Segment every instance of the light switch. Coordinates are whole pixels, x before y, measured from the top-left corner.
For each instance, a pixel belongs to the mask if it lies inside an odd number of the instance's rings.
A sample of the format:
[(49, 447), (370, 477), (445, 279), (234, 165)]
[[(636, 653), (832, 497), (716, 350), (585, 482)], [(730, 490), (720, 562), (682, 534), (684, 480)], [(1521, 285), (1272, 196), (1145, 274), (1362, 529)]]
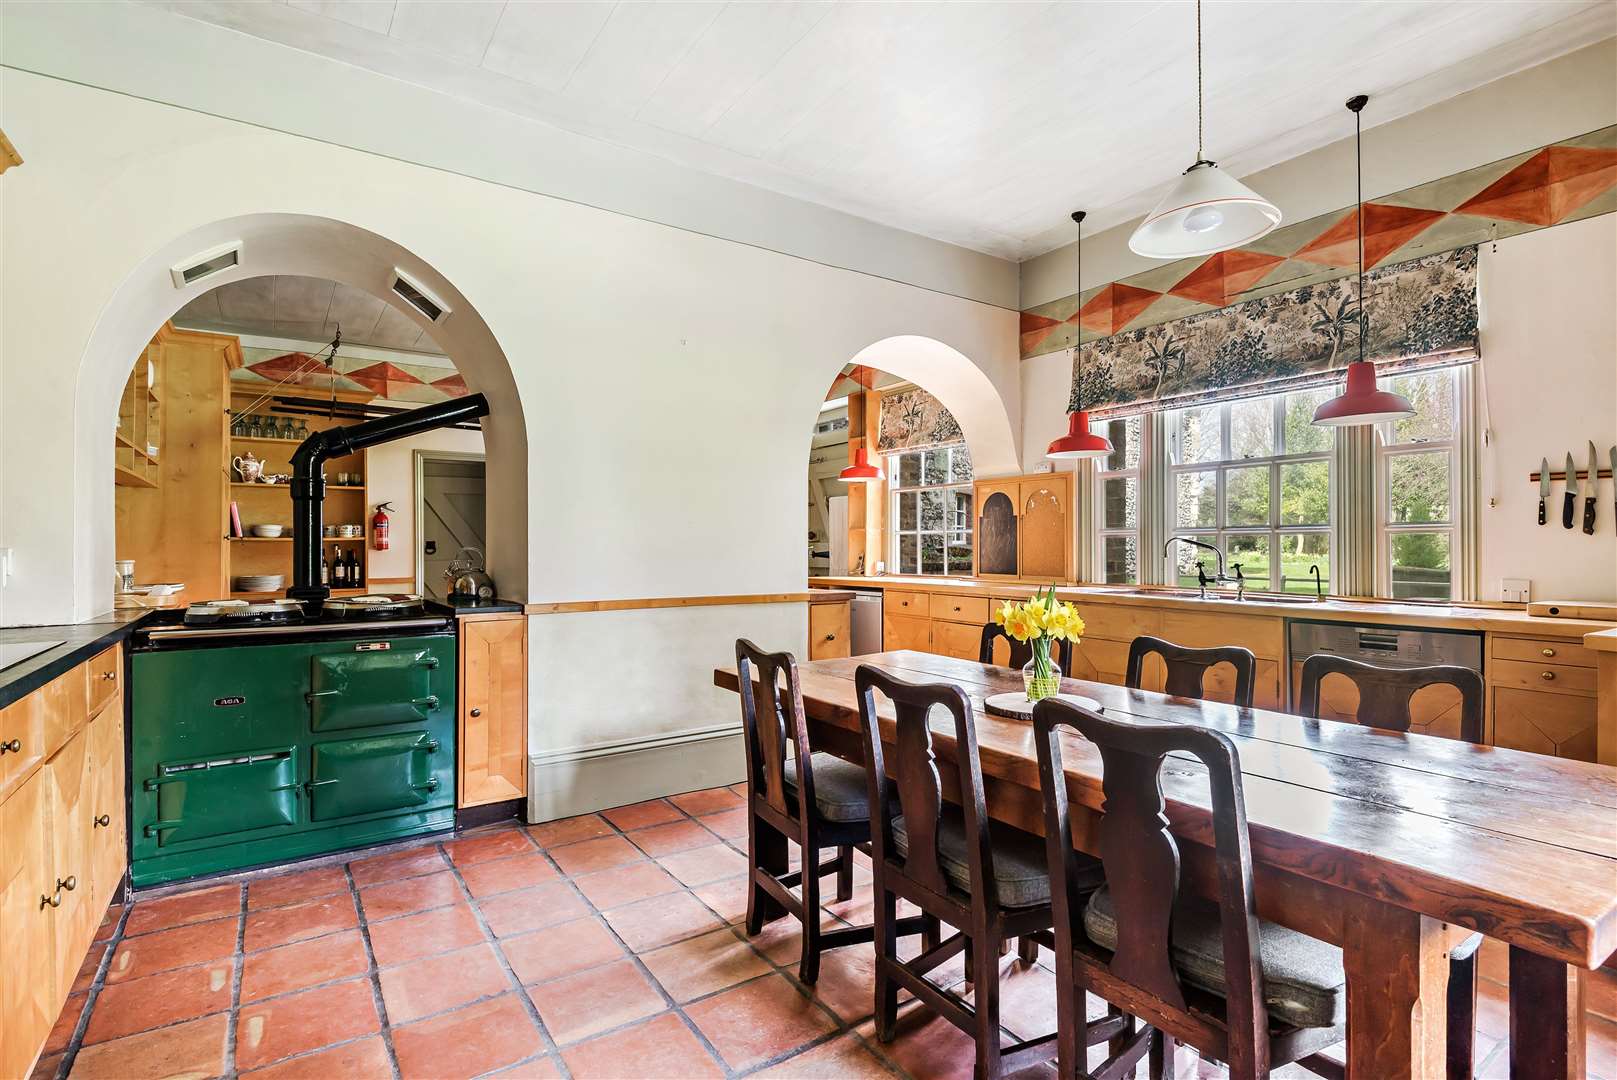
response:
[(1514, 602), (1527, 603), (1530, 598), (1530, 579), (1502, 579), (1501, 583), (1500, 600), (1504, 602)]

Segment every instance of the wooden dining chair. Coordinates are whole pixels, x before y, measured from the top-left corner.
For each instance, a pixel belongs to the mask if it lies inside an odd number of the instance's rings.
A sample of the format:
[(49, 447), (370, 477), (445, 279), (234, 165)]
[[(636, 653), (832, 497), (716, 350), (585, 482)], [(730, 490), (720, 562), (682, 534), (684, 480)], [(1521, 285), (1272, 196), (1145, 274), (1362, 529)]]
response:
[[(803, 926), (799, 979), (812, 985), (817, 979), (822, 950), (873, 941), (872, 925), (825, 930), (820, 927), (820, 877), (836, 873), (836, 900), (851, 900), (853, 884), (853, 848), (870, 841), (870, 811), (864, 767), (811, 748), (796, 662), (789, 652), (766, 653), (746, 639), (736, 640), (736, 661), (740, 687), (753, 689), (740, 693), (747, 775), (748, 873), (747, 933), (757, 934), (765, 923), (789, 913)], [(800, 869), (788, 872), (788, 839), (800, 845)], [(820, 854), (834, 849), (834, 857), (822, 863)], [(800, 886), (801, 898), (790, 891)]]
[[(1018, 641), (1007, 633), (1002, 626), (989, 622), (983, 628), (980, 645), (979, 662), (985, 664), (995, 664), (993, 656), (995, 642), (1001, 638), (1006, 639), (1010, 650), (1007, 666), (1019, 669), (1032, 659), (1032, 643)], [(1063, 638), (1055, 643), (1055, 662), (1063, 677), (1071, 677), (1072, 653), (1072, 642)]]
[[(1460, 739), (1473, 743), (1482, 742), (1484, 721), (1484, 684), (1477, 671), (1454, 665), (1433, 665), (1410, 668), (1384, 667), (1331, 654), (1317, 653), (1304, 660), (1299, 691), (1299, 714), (1314, 719), (1320, 719), (1321, 683), (1331, 674), (1344, 676), (1354, 684), (1360, 697), (1355, 719), (1361, 724), (1390, 732), (1409, 732), (1413, 719), (1411, 704), (1414, 693), (1428, 686), (1452, 686), (1460, 695)], [(1446, 1009), (1447, 1013), (1446, 1074), (1452, 1080), (1468, 1079), (1474, 1074), (1478, 955), (1484, 935), (1472, 934), (1451, 950)]]
[[(876, 903), (875, 1021), (878, 1040), (888, 1043), (894, 1037), (900, 988), (975, 1039), (977, 1080), (991, 1080), (1054, 1057), (1055, 1034), (1000, 1046), (999, 960), (1002, 943), (1049, 931), (1052, 924), (1049, 885), (1039, 838), (999, 823), (989, 824), (971, 702), (960, 687), (945, 683), (911, 683), (890, 676), (870, 665), (859, 665), (855, 678), (865, 747), (867, 784), (873, 812), (872, 857)], [(898, 958), (893, 928), (899, 899), (915, 904), (927, 918), (949, 924), (956, 932), (943, 941), (935, 931), (924, 938), (922, 954), (906, 962)], [(949, 713), (955, 739), (953, 771), (961, 805), (946, 804), (929, 714), (936, 707)], [(963, 950), (974, 989), (973, 1002), (926, 976)], [(879, 692), (891, 702), (896, 719), (891, 735), (892, 756), (885, 751), (875, 695)], [(1100, 864), (1090, 860), (1090, 888), (1101, 884)], [(1038, 953), (1022, 952), (1019, 961), (1030, 965)], [(889, 760), (895, 781), (886, 782)]]
[[(1151, 1080), (1173, 1077), (1175, 1048), (1181, 1042), (1227, 1065), (1233, 1078), (1267, 1077), (1271, 1068), (1293, 1062), (1326, 1076), (1340, 1077), (1343, 1068), (1318, 1052), (1345, 1037), (1346, 988), (1340, 950), (1323, 941), (1257, 918), (1242, 780), (1235, 744), (1221, 732), (1199, 726), (1112, 721), (1069, 700), (1047, 698), (1034, 706), (1034, 730), (1044, 802), (1046, 857), (1050, 873), (1057, 972), (1060, 1077), (1124, 1076), (1147, 1054)], [(1180, 892), (1180, 852), (1168, 826), (1161, 776), (1164, 759), (1171, 753), (1190, 753), (1205, 766), (1209, 778), (1218, 896), (1212, 903)], [(1085, 857), (1075, 852), (1061, 744), (1064, 731), (1077, 732), (1100, 749), (1104, 811), (1099, 824), (1099, 844), (1107, 885), (1091, 893)], [(1118, 1006), (1146, 1025), (1111, 1042), (1111, 1059), (1099, 1069), (1086, 1071), (1083, 1049), (1090, 1041), (1083, 1003), (1088, 991)]]
[(1252, 707), (1255, 681), (1255, 656), (1245, 647), (1231, 646), (1207, 648), (1190, 648), (1151, 636), (1138, 636), (1132, 641), (1127, 661), (1125, 686), (1140, 690), (1144, 658), (1153, 654), (1160, 656), (1166, 665), (1167, 675), (1164, 692), (1173, 696), (1204, 699), (1204, 682), (1207, 671), (1218, 664), (1228, 663), (1235, 669), (1236, 681), (1233, 703), (1246, 708)]

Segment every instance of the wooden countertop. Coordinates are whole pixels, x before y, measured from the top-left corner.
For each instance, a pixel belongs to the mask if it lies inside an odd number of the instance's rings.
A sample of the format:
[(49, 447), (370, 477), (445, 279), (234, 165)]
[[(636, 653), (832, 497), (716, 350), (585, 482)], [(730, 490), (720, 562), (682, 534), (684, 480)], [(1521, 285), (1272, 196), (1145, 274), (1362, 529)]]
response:
[(827, 588), (810, 588), (808, 603), (813, 604), (824, 604), (850, 602), (854, 599), (855, 593), (851, 590)]
[[(1552, 637), (1582, 637), (1590, 633), (1617, 629), (1617, 624), (1601, 621), (1530, 616), (1520, 607), (1470, 607), (1463, 605), (1402, 603), (1390, 600), (1362, 599), (1328, 599), (1323, 602), (1291, 603), (1266, 601), (1258, 596), (1243, 600), (1187, 597), (1168, 589), (1157, 590), (1120, 586), (1057, 586), (1057, 597), (1071, 601), (1193, 610), (1285, 618), (1500, 632)], [(809, 579), (810, 591), (821, 588), (892, 589), (901, 591), (1022, 598), (1032, 596), (1036, 586), (979, 579), (887, 576), (883, 577), (826, 577)]]
[(1586, 647), (1596, 651), (1617, 653), (1617, 628), (1586, 633), (1582, 641)]

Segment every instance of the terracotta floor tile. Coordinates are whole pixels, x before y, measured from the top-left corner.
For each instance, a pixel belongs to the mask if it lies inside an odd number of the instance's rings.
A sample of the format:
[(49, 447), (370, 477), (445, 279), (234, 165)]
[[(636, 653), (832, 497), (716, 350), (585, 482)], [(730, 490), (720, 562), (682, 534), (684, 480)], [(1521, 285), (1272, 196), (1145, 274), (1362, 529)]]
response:
[(727, 928), (642, 954), (642, 962), (675, 1001), (684, 1003), (772, 971), (772, 966), (731, 929)]
[(360, 932), (356, 929), (262, 951), (244, 957), (241, 987), (241, 1002), (248, 1002), (361, 974), (368, 970), (369, 962)]
[(625, 955), (616, 938), (598, 916), (568, 922), (526, 934), (501, 940), (499, 946), (518, 979), (526, 985), (547, 981), (621, 959)]
[(574, 884), (597, 909), (604, 910), (682, 889), (680, 883), (653, 862), (639, 862), (574, 878)]
[(692, 890), (696, 897), (728, 922), (735, 923), (744, 920), (747, 904), (747, 879), (744, 874), (710, 883)]
[(662, 996), (629, 959), (617, 962), (530, 987), (527, 991), (552, 1039), (559, 1045), (564, 1045), (662, 1011), (668, 1007)]
[(590, 913), (588, 907), (564, 881), (501, 894), (478, 902), (477, 906), (489, 928), (497, 937), (507, 937), (581, 917)]
[(88, 997), (87, 992), (78, 992), (69, 995), (42, 1049), (42, 1055), (51, 1055), (64, 1050), (67, 1046), (82, 1014)]
[(708, 1077), (723, 1077), (724, 1070), (678, 1017), (669, 1013), (620, 1031), (582, 1042), (563, 1051), (563, 1058), (574, 1080), (617, 1080), (631, 1076), (641, 1080), (693, 1080)]
[(657, 857), (711, 845), (715, 839), (715, 835), (696, 822), (687, 819), (681, 821), (640, 830), (629, 835), (630, 840), (650, 857)]
[(248, 913), (244, 938), (244, 951), (249, 953), (356, 927), (358, 923), (353, 894), (343, 893), (286, 906)]
[(726, 844), (713, 844), (665, 856), (658, 859), (661, 865), (686, 885), (698, 886), (747, 871), (747, 859)]
[(178, 1077), (212, 1077), (224, 1074), (229, 1017), (222, 1013), (175, 1026), (81, 1048), (75, 1059), (72, 1072), (73, 1080), (142, 1080)]
[(607, 922), (631, 949), (641, 953), (723, 925), (720, 919), (688, 893), (671, 893), (614, 909), (605, 915)]
[(125, 926), (126, 937), (236, 914), (241, 910), (241, 887), (235, 883), (136, 903)]
[(59, 1053), (48, 1055), (41, 1055), (29, 1075), (29, 1080), (56, 1080), (56, 1076), (62, 1063), (63, 1054)]
[(473, 897), (482, 897), (535, 885), (557, 879), (558, 873), (544, 855), (532, 850), (527, 854), (467, 866), (462, 871), (462, 877)]
[(475, 946), (384, 969), (378, 975), (389, 1022), (396, 1025), (509, 990), (509, 981), (488, 943)]
[[(1004, 959), (1000, 965), (1001, 1024), (1018, 1039), (1032, 1039), (1057, 1031), (1056, 978), (1053, 972), (1041, 967), (1025, 969), (1015, 959), (1014, 945), (1012, 956)], [(975, 1001), (974, 993), (967, 998)]]
[(892, 1080), (892, 1072), (853, 1035), (849, 1034), (797, 1055), (754, 1075), (772, 1080)]
[(393, 881), (406, 877), (426, 874), (449, 869), (449, 863), (434, 845), (406, 849), (354, 861), (347, 865), (356, 886), (362, 887), (366, 885)]
[(442, 872), (389, 883), (372, 885), (361, 889), (359, 893), (360, 903), (368, 923), (462, 902), (465, 898), (455, 875), (449, 872)]
[(288, 1057), (381, 1030), (369, 979), (360, 978), (307, 990), (241, 1008), (237, 1022), (235, 1058), (238, 1069), (251, 1069)]
[(115, 933), (124, 908), (122, 904), (111, 904), (103, 915), (102, 919), (94, 936), (94, 941), (99, 942), (109, 940)]
[(240, 918), (228, 918), (181, 926), (120, 941), (105, 976), (108, 984), (122, 982), (164, 971), (227, 958), (236, 951)]
[(867, 1021), (856, 1030), (885, 1056), (911, 1076), (928, 1080), (970, 1080), (975, 1070), (975, 1043), (972, 1037), (917, 1002), (913, 1002), (907, 1007), (901, 1007), (894, 1041), (880, 1045), (875, 1038), (873, 1021)]
[(748, 834), (747, 810), (743, 807), (717, 813), (703, 817), (701, 824), (724, 839), (745, 840)]
[(667, 823), (687, 820), (685, 815), (664, 799), (660, 798), (603, 811), (600, 815), (618, 829), (627, 832)]
[(503, 828), (486, 834), (447, 842), (444, 846), (452, 862), (459, 868), (491, 860), (532, 853), (535, 849), (535, 845), (521, 828)]
[[(810, 989), (814, 998), (833, 1012), (846, 1023), (854, 1024), (874, 1013), (874, 977), (875, 955), (873, 947), (869, 943), (823, 951), (821, 955), (819, 980)], [(788, 958), (795, 962), (797, 958), (794, 954)]]
[(85, 1038), (86, 1043), (109, 1041), (157, 1027), (202, 1016), (230, 1008), (234, 961), (227, 960), (149, 976), (102, 988), (95, 1004)]
[(71, 992), (87, 991), (93, 983), (102, 961), (112, 944), (110, 941), (93, 942), (86, 955), (71, 987)]
[(643, 854), (627, 840), (618, 836), (609, 836), (551, 849), (549, 853), (563, 872), (570, 876), (596, 872), (645, 858)]
[(672, 796), (670, 801), (684, 811), (694, 816), (699, 816), (717, 813), (742, 807), (745, 803), (743, 797), (725, 787), (719, 787)]
[(554, 1055), (544, 1056), (485, 1075), (491, 1078), (504, 1078), (504, 1080), (562, 1080), (564, 1074)]
[(835, 1029), (836, 1023), (815, 1004), (802, 996), (782, 975), (772, 975), (742, 985), (686, 1007), (686, 1013), (733, 1070), (746, 1069), (804, 1045)]
[(599, 814), (589, 814), (564, 819), (560, 819), (528, 827), (526, 831), (534, 841), (546, 850), (600, 837), (613, 835), (613, 829)]
[(543, 1050), (541, 1035), (516, 995), (508, 994), (490, 1001), (478, 1003), (448, 1014), (394, 1029), (392, 1035), (400, 1072), (404, 1080), (444, 1080), (449, 1077), (475, 1076), (521, 1061)]
[(370, 925), (368, 929), (375, 960), (379, 967), (393, 966), (443, 952), (467, 947), (483, 940), (483, 935), (470, 906), (464, 902)]
[(281, 906), (349, 890), (348, 878), (342, 866), (327, 866), (275, 876), (248, 883), (248, 909), (253, 910)]
[(355, 1080), (373, 1080), (390, 1076), (392, 1071), (386, 1047), (381, 1037), (369, 1037), (296, 1058), (247, 1073), (256, 1080), (334, 1080), (339, 1077)]

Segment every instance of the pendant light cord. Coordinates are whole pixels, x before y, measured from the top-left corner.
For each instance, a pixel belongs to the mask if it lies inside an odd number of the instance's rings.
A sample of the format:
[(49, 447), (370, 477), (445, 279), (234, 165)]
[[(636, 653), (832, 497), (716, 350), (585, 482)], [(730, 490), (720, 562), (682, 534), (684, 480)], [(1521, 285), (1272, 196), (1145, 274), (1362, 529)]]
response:
[[(1081, 319), (1076, 323), (1075, 338), (1073, 348), (1073, 355), (1077, 386), (1076, 401), (1078, 408), (1072, 411), (1084, 411), (1084, 389), (1082, 380), (1083, 366), (1081, 347), (1082, 324)], [(1082, 308), (1082, 222), (1086, 216), (1086, 211), (1076, 211), (1071, 214), (1071, 218), (1078, 227), (1078, 236), (1075, 244), (1077, 288), (1076, 294), (1080, 312)]]
[(1357, 215), (1358, 282), (1359, 324), (1359, 361), (1364, 361), (1366, 356), (1367, 316), (1365, 301), (1364, 210), (1362, 189), (1362, 107), (1354, 110), (1355, 127), (1356, 187)]
[(1204, 160), (1203, 109), (1203, 95), (1202, 30), (1202, 7), (1201, 0), (1196, 0), (1196, 59), (1197, 81), (1197, 164)]

